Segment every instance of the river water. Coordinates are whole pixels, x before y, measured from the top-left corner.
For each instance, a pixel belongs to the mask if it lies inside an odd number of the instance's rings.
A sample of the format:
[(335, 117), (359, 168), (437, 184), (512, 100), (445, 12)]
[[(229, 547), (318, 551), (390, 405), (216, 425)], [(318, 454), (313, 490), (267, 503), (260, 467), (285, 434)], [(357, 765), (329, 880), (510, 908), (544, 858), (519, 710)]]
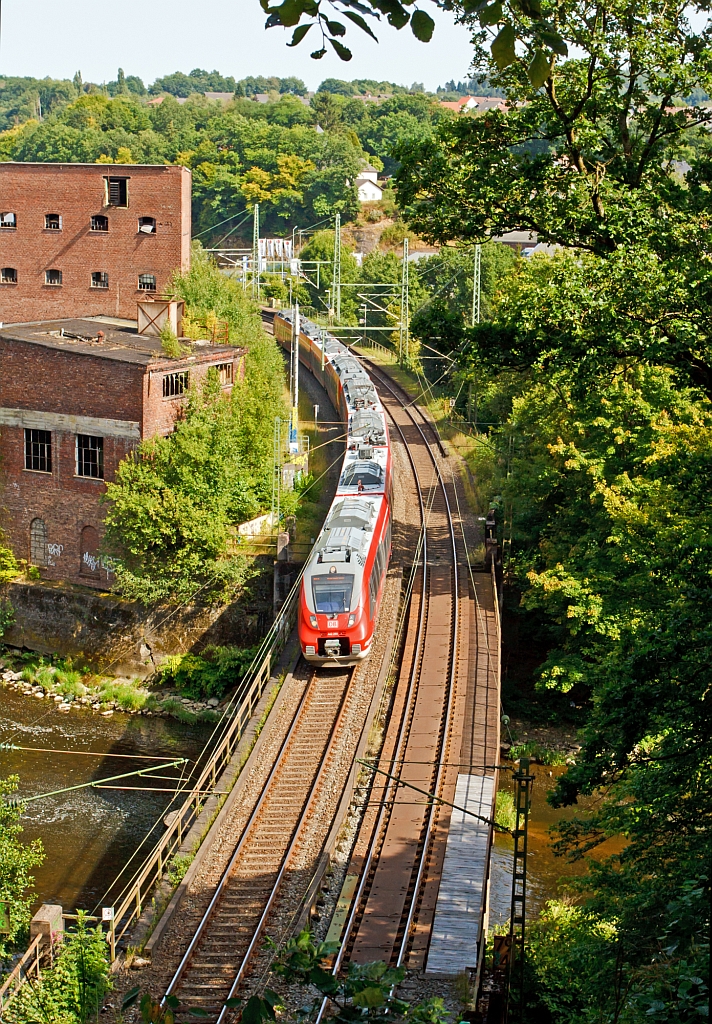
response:
[[(60, 903), (67, 913), (79, 908), (91, 911), (102, 904), (105, 893), (131, 857), (131, 867), (137, 867), (164, 830), (163, 819), (170, 806), (182, 768), (158, 768), (157, 778), (134, 776), (110, 784), (130, 788), (81, 789), (29, 802), (22, 817), (23, 841), (40, 838), (46, 855), (43, 864), (34, 870), (37, 905), (43, 902)], [(107, 718), (85, 710), (57, 711), (54, 705), (0, 688), (0, 778), (13, 774), (21, 777), (17, 796), (25, 798), (157, 765), (156, 757), (187, 758), (194, 763), (215, 727), (204, 724), (186, 726), (172, 719), (119, 713)], [(1, 749), (7, 743), (30, 750)]]
[[(598, 798), (579, 798), (578, 804), (566, 808), (554, 809), (547, 802), (547, 794), (553, 787), (557, 777), (564, 773), (565, 768), (531, 765), (531, 771), (534, 776), (531, 807), (528, 828), (527, 887), (526, 915), (528, 922), (534, 920), (547, 901), (556, 897), (561, 884), (586, 872), (586, 861), (569, 862), (565, 857), (554, 856), (549, 828), (561, 819), (570, 820), (576, 817), (585, 817), (594, 807)], [(491, 868), (489, 925), (497, 930), (508, 928), (511, 903), (513, 841), (510, 836), (498, 832), (492, 852)], [(596, 859), (603, 859), (620, 850), (622, 845), (619, 840), (611, 839), (597, 848)], [(508, 771), (500, 781), (500, 788), (513, 792), (511, 775)]]

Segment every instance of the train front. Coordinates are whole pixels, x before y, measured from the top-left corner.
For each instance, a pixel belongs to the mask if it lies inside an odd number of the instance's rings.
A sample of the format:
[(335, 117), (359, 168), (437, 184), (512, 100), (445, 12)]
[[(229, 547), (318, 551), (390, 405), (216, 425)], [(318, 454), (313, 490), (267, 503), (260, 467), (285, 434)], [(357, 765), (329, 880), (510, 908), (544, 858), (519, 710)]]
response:
[(370, 613), (366, 570), (372, 561), (369, 555), (383, 500), (382, 496), (337, 498), (331, 510), (305, 569), (301, 587), (298, 629), (302, 653), (306, 660), (314, 664), (331, 664), (353, 665), (369, 655), (373, 632), (373, 618)]

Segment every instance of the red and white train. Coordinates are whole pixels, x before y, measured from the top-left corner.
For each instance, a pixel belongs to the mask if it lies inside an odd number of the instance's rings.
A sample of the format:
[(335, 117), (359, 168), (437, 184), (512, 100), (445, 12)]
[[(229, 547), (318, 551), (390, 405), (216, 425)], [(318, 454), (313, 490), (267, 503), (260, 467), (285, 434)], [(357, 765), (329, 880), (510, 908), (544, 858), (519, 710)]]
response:
[[(370, 377), (346, 346), (301, 315), (298, 319), (299, 360), (325, 388), (346, 426), (347, 444), (336, 495), (303, 571), (298, 616), (298, 631), (303, 655), (309, 663), (325, 665), (354, 665), (370, 654), (376, 616), (381, 602), (386, 571), (391, 556), (391, 452), (385, 412)], [(280, 344), (291, 351), (294, 344), (294, 312), (281, 310), (274, 317), (274, 333)]]

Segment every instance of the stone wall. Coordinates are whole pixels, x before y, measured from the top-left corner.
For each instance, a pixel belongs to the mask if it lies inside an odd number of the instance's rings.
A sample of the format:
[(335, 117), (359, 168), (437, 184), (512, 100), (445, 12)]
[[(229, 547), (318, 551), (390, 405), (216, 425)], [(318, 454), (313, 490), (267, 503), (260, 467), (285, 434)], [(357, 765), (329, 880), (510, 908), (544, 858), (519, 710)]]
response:
[(96, 670), (114, 675), (144, 678), (152, 674), (167, 656), (188, 651), (198, 652), (209, 644), (247, 646), (258, 643), (272, 622), (272, 575), (271, 571), (250, 581), (249, 595), (227, 606), (161, 606), (148, 609), (141, 604), (79, 586), (40, 581), (8, 583), (0, 587), (0, 597), (9, 600), (15, 610), (15, 621), (6, 631), (2, 641), (11, 646), (24, 647), (46, 655), (70, 656), (87, 664)]

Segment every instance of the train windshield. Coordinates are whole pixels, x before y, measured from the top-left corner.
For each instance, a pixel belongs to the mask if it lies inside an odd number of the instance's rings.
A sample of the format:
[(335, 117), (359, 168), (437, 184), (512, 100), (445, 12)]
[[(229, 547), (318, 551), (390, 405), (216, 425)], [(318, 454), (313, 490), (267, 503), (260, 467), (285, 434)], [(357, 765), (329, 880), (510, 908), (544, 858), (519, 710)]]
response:
[(351, 599), (354, 580), (354, 576), (350, 574), (331, 574), (312, 577), (312, 587), (316, 613), (327, 614), (336, 614), (350, 611)]
[(348, 465), (341, 476), (340, 486), (357, 486), (360, 480), (364, 487), (369, 486), (381, 486), (383, 478), (383, 472), (380, 466), (373, 460), (357, 461)]

